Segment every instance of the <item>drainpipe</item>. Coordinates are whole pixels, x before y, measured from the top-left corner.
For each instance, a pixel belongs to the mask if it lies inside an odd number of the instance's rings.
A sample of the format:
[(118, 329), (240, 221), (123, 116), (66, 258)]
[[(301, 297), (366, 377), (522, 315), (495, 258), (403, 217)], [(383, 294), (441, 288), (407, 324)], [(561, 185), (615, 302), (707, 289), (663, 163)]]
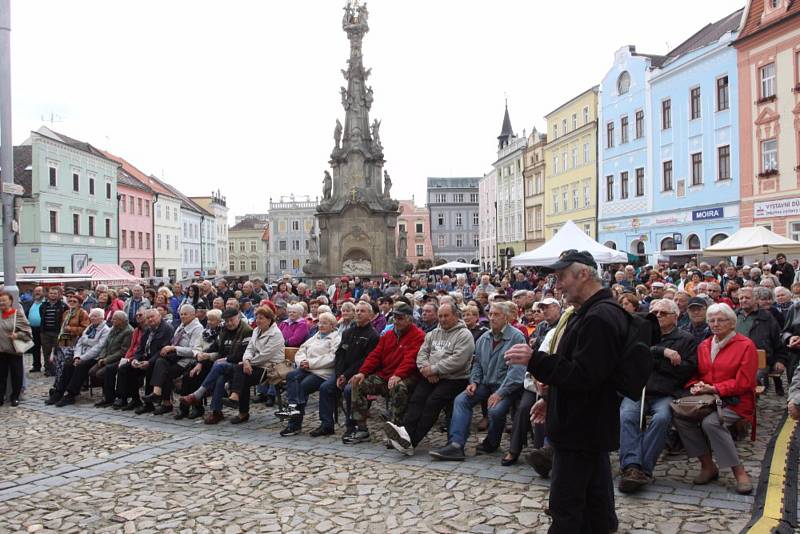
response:
[(119, 192), (116, 196), (117, 204), (117, 215), (116, 219), (117, 229), (117, 260), (116, 264), (121, 266), (120, 261), (121, 257), (120, 252), (120, 248), (121, 244), (120, 237), (120, 203), (122, 196)]
[(204, 271), (203, 267), (204, 261), (204, 257), (203, 234), (203, 224), (205, 220), (205, 216), (201, 214), (200, 237), (200, 265), (201, 277), (205, 276), (204, 275)]
[(154, 191), (153, 194), (153, 201), (151, 207), (151, 219), (152, 225), (151, 235), (152, 257), (151, 276), (156, 276), (155, 250), (156, 248), (155, 243), (156, 239), (155, 226), (155, 206), (159, 199), (159, 193)]

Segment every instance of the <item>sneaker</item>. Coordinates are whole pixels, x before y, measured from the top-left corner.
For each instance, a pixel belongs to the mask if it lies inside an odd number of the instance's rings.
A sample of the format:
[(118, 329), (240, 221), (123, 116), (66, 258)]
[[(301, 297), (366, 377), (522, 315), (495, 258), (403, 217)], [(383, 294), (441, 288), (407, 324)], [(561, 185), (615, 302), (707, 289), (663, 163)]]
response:
[(335, 432), (333, 428), (327, 428), (320, 426), (310, 432), (309, 435), (312, 437), (316, 437), (332, 435)]
[(281, 431), (280, 434), (283, 437), (294, 436), (300, 433), (301, 427), (293, 424), (289, 424), (286, 428)]
[(343, 443), (348, 444), (356, 444), (370, 441), (370, 435), (368, 429), (356, 429), (354, 432), (343, 437)]
[(413, 449), (409, 435), (403, 426), (398, 426), (388, 420), (384, 425), (384, 431), (389, 441), (397, 443), (401, 449), (400, 452), (405, 452), (405, 449), (412, 448), (412, 455), (413, 453)]
[(429, 451), (430, 456), (437, 460), (448, 461), (465, 461), (465, 456), (463, 447), (457, 445), (449, 442), (446, 446), (437, 449), (433, 449)]
[(299, 416), (303, 413), (297, 408), (297, 404), (296, 406), (291, 404), (286, 407), (280, 410), (278, 410), (273, 414), (277, 417), (281, 419), (285, 419)]
[(134, 410), (135, 414), (139, 415), (150, 412), (154, 412), (155, 408), (153, 404), (149, 403), (145, 403)]
[(651, 479), (646, 473), (637, 467), (633, 466), (625, 468), (620, 478), (618, 485), (619, 491), (623, 493), (633, 493), (637, 491), (642, 487), (650, 483)]
[(552, 468), (553, 454), (553, 450), (551, 446), (546, 446), (539, 449), (535, 449), (525, 456), (525, 460), (542, 478), (548, 478)]

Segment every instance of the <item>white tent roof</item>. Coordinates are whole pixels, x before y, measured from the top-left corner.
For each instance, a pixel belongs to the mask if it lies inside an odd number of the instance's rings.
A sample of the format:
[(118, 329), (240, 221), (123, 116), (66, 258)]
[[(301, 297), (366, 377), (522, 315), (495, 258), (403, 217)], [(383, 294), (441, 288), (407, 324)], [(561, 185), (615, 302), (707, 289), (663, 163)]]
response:
[(541, 266), (554, 264), (565, 250), (574, 249), (581, 251), (585, 250), (591, 253), (598, 264), (623, 263), (628, 262), (628, 256), (625, 252), (615, 250), (598, 243), (581, 230), (570, 220), (564, 224), (555, 236), (533, 251), (529, 251), (512, 258), (511, 262), (513, 266)]
[(718, 243), (703, 250), (703, 256), (738, 256), (767, 254), (771, 256), (781, 252), (788, 254), (800, 254), (800, 242), (776, 234), (762, 226), (755, 226), (740, 229), (731, 236)]
[(457, 270), (478, 269), (479, 266), (472, 264), (454, 261), (448, 263), (433, 267), (429, 268), (428, 271), (447, 271), (445, 270), (453, 271)]

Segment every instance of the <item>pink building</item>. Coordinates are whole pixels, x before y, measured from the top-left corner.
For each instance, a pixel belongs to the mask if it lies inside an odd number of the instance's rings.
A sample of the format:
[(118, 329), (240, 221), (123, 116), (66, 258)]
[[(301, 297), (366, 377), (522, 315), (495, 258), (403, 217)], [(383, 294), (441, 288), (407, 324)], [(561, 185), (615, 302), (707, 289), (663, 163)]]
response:
[(121, 166), (118, 172), (117, 193), (118, 193), (119, 265), (130, 274), (146, 278), (154, 275), (154, 250), (152, 205), (153, 205), (153, 190), (145, 184), (146, 176), (138, 169), (122, 158), (106, 153), (108, 157), (118, 162)]
[(413, 200), (400, 200), (398, 223), (396, 231), (396, 241), (399, 247), (402, 243), (401, 237), (405, 231), (406, 247), (405, 253), (408, 263), (415, 265), (420, 260), (433, 260), (433, 250), (431, 238), (429, 210), (425, 207), (418, 207)]

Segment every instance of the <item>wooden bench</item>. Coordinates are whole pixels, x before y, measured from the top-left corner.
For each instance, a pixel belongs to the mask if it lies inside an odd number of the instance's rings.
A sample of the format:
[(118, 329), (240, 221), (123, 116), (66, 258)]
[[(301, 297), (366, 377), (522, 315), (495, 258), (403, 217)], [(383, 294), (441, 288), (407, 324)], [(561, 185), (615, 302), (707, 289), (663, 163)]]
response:
[[(762, 349), (757, 349), (758, 361), (758, 368), (759, 370), (767, 368), (766, 351)], [(757, 398), (758, 397), (763, 394), (765, 390), (765, 386), (761, 385), (762, 384), (757, 384), (755, 392)]]

